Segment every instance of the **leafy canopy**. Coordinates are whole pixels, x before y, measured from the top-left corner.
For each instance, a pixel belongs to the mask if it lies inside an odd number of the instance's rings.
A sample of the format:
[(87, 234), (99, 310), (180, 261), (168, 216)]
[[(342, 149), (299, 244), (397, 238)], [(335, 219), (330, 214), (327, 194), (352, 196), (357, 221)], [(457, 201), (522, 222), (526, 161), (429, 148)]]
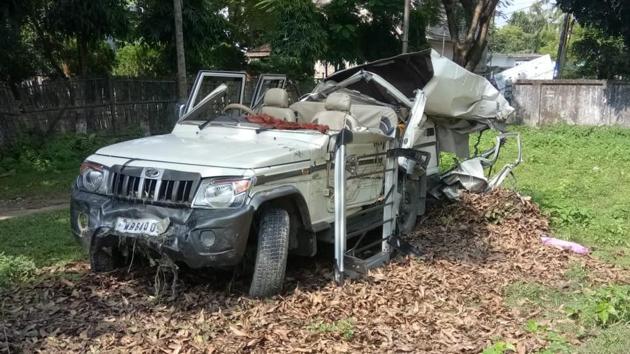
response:
[(493, 52), (506, 53), (527, 53), (550, 54), (554, 59), (557, 54), (557, 50), (559, 41), (560, 28), (562, 20), (562, 13), (555, 9), (545, 9), (542, 2), (538, 2), (531, 6), (529, 11), (517, 11), (513, 13), (505, 26), (494, 30), (491, 36), (490, 43), (490, 48)]
[(626, 45), (630, 46), (630, 1), (624, 0), (557, 0), (557, 5), (564, 11), (573, 15), (581, 25), (592, 26), (601, 29), (602, 32), (610, 36), (621, 36), (624, 40)]

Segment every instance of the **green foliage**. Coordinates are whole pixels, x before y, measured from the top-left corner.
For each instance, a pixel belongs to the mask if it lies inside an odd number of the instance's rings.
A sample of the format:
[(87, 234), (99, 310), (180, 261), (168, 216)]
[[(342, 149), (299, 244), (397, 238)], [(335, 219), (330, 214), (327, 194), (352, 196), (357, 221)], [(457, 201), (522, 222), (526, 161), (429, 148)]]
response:
[(325, 27), (327, 39), (326, 50), (322, 58), (338, 68), (343, 68), (344, 61), (353, 62), (359, 62), (363, 60), (364, 56), (358, 45), (348, 45), (351, 43), (358, 43), (360, 36), (361, 14), (360, 16), (358, 5), (356, 0), (334, 0), (322, 9), (325, 17)]
[[(219, 69), (230, 70), (241, 69), (244, 65), (244, 57), (242, 52), (235, 43), (237, 27), (220, 13), (227, 6), (229, 1), (195, 0), (182, 1), (182, 17), (187, 70), (191, 73), (195, 73), (201, 69)], [(152, 0), (138, 0), (137, 7), (143, 10), (136, 20), (135, 38), (139, 39), (160, 53), (161, 61), (167, 70), (162, 75), (175, 72), (176, 58), (172, 1)]]
[(626, 45), (630, 45), (630, 2), (626, 1), (612, 0), (601, 0), (597, 1), (587, 0), (557, 0), (556, 2), (562, 11), (573, 14), (580, 24), (599, 28), (609, 36), (620, 36), (624, 38)]
[(504, 341), (497, 341), (490, 346), (486, 348), (482, 351), (482, 354), (501, 354), (510, 352), (514, 352), (516, 351), (516, 347), (512, 344)]
[(593, 290), (591, 289), (584, 289), (583, 295), (577, 298), (575, 302), (565, 308), (569, 316), (580, 321), (588, 326), (599, 326), (604, 328), (617, 323), (630, 323), (630, 286), (623, 286), (612, 285)]
[(308, 326), (308, 330), (318, 333), (333, 333), (339, 335), (346, 340), (351, 340), (354, 335), (354, 319), (345, 319), (327, 323), (322, 321), (318, 321)]
[(27, 280), (34, 274), (36, 267), (33, 261), (26, 257), (22, 256), (8, 256), (1, 252), (0, 253), (0, 288), (5, 287), (13, 283)]
[[(341, 66), (345, 60), (352, 63), (376, 59), (399, 54), (402, 46), (402, 38), (398, 35), (397, 30), (402, 21), (403, 7), (403, 2), (395, 2), (384, 0), (334, 0), (323, 8), (323, 12), (326, 17), (327, 41), (326, 52), (323, 58), (337, 66)], [(439, 0), (430, 0), (411, 8), (410, 14), (409, 51), (415, 51), (429, 48), (425, 36), (425, 30), (428, 24), (436, 22), (441, 14)]]
[[(127, 34), (129, 29), (129, 13), (126, 7), (128, 2), (124, 0), (94, 0), (90, 1), (76, 0), (58, 0), (53, 2), (47, 10), (46, 18), (47, 30), (58, 33), (65, 38), (75, 43), (77, 51), (78, 72), (83, 76), (90, 74), (103, 74), (92, 70), (94, 66), (94, 52), (103, 47), (103, 42), (106, 37), (124, 38)], [(109, 64), (106, 72), (110, 72), (114, 54), (109, 54)]]
[(561, 20), (561, 14), (556, 10), (545, 9), (542, 2), (538, 2), (533, 4), (527, 12), (523, 11), (517, 11), (512, 14), (507, 25), (494, 30), (491, 36), (489, 47), (493, 52), (506, 53), (529, 53), (550, 54), (554, 59), (557, 52), (559, 39)]
[(263, 0), (258, 4), (277, 20), (274, 30), (270, 31), (267, 38), (271, 46), (272, 51), (269, 59), (279, 71), (285, 73), (294, 79), (300, 79), (306, 76), (312, 76), (315, 62), (324, 55), (326, 43), (326, 33), (323, 26), (324, 18), (311, 0)]
[(100, 147), (141, 135), (135, 133), (130, 135), (113, 138), (100, 136), (95, 134), (85, 135), (80, 134), (55, 136), (44, 139), (40, 137), (22, 137), (17, 145), (8, 151), (3, 151), (0, 155), (0, 175), (7, 174), (8, 176), (0, 177), (0, 199), (9, 199), (30, 197), (37, 199), (51, 197), (60, 197), (67, 198), (67, 194), (72, 182), (76, 176), (81, 162)]
[(545, 339), (547, 343), (546, 347), (542, 350), (537, 353), (540, 354), (551, 354), (568, 353), (572, 353), (572, 349), (570, 345), (566, 339), (560, 334), (556, 331), (552, 330), (546, 325), (544, 325), (533, 319), (527, 321), (525, 326), (527, 331), (531, 333), (541, 337)]
[[(597, 352), (615, 353), (616, 341), (610, 340), (609, 328), (611, 333), (628, 333), (630, 320), (630, 285), (610, 285), (598, 287), (588, 283), (588, 279), (581, 266), (573, 265), (564, 275), (572, 280), (571, 287), (554, 288), (535, 283), (518, 282), (504, 289), (508, 298), (508, 303), (511, 307), (524, 308), (532, 312), (542, 314), (543, 318), (540, 322), (534, 319), (528, 320), (525, 325), (526, 330), (546, 341), (546, 347), (538, 353), (544, 354), (576, 352), (567, 337), (582, 337), (588, 334), (603, 338), (593, 341), (601, 346)], [(592, 352), (595, 347), (591, 342), (585, 346), (587, 352)]]
[(116, 63), (113, 69), (113, 75), (119, 76), (138, 77), (157, 77), (165, 73), (169, 70), (162, 60), (162, 50), (157, 47), (148, 45), (144, 43), (130, 43), (124, 45), (117, 50), (116, 55)]
[(522, 28), (515, 25), (508, 24), (494, 31), (489, 46), (493, 52), (502, 53), (509, 53), (530, 52), (529, 44), (526, 38), (528, 36)]
[(7, 170), (15, 169), (19, 172), (48, 172), (70, 168), (76, 169), (80, 163), (85, 157), (94, 152), (100, 147), (122, 140), (129, 137), (121, 137), (117, 138), (105, 137), (94, 134), (85, 135), (79, 134), (67, 134), (42, 140), (40, 137), (30, 137), (26, 136), (19, 139), (19, 143), (13, 147), (10, 151), (3, 153), (3, 157), (0, 161), (0, 168)]
[(17, 1), (5, 1), (0, 4), (0, 49), (0, 79), (11, 83), (18, 82), (28, 77), (37, 71), (37, 67), (42, 65), (34, 54), (34, 44), (25, 28), (30, 10), (30, 1)]
[(94, 0), (90, 1), (76, 0), (57, 0), (52, 3), (47, 15), (51, 30), (56, 30), (70, 37), (76, 38), (81, 41), (93, 42), (102, 39), (107, 36), (115, 36), (120, 37), (125, 35), (128, 28), (128, 12), (126, 9), (127, 1), (123, 0)]
[(570, 49), (571, 55), (569, 65), (569, 71), (567, 76), (572, 77), (604, 79), (626, 79), (630, 77), (630, 51), (621, 36), (610, 36), (606, 34), (601, 30), (594, 27), (582, 27), (576, 26), (573, 32), (573, 38), (570, 44)]

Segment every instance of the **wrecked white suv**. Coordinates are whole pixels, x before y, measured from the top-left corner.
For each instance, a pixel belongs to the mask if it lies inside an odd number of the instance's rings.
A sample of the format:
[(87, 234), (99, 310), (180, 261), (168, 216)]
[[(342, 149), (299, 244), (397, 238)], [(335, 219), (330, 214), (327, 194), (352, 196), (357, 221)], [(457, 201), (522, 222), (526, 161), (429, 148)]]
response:
[[(494, 163), (506, 135), (500, 135), (496, 147), (466, 161), (446, 175), (439, 175), (439, 151), (449, 151), (468, 158), (468, 134), (492, 128), (501, 130), (506, 117), (512, 110), (503, 97), (486, 81), (433, 52), (423, 51), (381, 60), (335, 73), (298, 101), (290, 104), (283, 75), (264, 76), (256, 86), (250, 107), (243, 105), (245, 73), (200, 71), (179, 120), (170, 134), (149, 137), (103, 147), (84, 161), (72, 192), (71, 219), (73, 233), (89, 252), (93, 272), (108, 271), (125, 264), (138, 249), (192, 268), (234, 268), (252, 260), (250, 296), (268, 296), (282, 289), (288, 254), (314, 256), (319, 242), (334, 243), (336, 280), (353, 273), (360, 273), (389, 259), (391, 248), (401, 246), (397, 236), (413, 229), (417, 215), (424, 214), (427, 195), (455, 197), (460, 187), (481, 191), (497, 186), (518, 162), (505, 166), (493, 179), (484, 177), (484, 169)], [(367, 244), (367, 233), (380, 228), (383, 236)], [(376, 252), (361, 252), (376, 245)]]

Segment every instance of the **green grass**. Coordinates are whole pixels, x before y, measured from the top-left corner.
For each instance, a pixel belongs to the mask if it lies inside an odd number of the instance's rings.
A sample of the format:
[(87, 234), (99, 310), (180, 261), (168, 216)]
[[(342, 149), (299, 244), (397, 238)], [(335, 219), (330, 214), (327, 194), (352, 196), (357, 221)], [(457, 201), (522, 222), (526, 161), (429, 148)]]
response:
[(599, 332), (598, 335), (588, 340), (584, 345), (577, 349), (577, 353), (586, 354), (616, 354), (627, 353), (630, 347), (630, 326), (621, 324), (610, 327)]
[(15, 281), (25, 280), (33, 272), (33, 268), (54, 265), (84, 258), (84, 253), (72, 236), (69, 227), (69, 214), (66, 210), (38, 214), (0, 221), (0, 284)]
[[(630, 160), (630, 129), (610, 127), (591, 127), (557, 126), (541, 128), (519, 127), (509, 129), (521, 133), (523, 148), (523, 163), (515, 169), (516, 182), (510, 179), (506, 180), (506, 185), (511, 186), (523, 194), (531, 196), (550, 218), (554, 236), (582, 243), (596, 249), (596, 255), (621, 265), (630, 265), (630, 256), (628, 249), (630, 242)], [(515, 143), (506, 145), (499, 162), (503, 162), (515, 159)], [(492, 141), (492, 134), (485, 133), (481, 146), (489, 147)], [(475, 141), (475, 137), (471, 137), (471, 146)]]
[[(572, 353), (576, 352), (591, 353), (625, 353), (625, 347), (619, 344), (619, 338), (623, 338), (622, 342), (630, 345), (630, 340), (622, 337), (630, 334), (630, 285), (612, 284), (597, 286), (589, 283), (587, 270), (579, 264), (573, 264), (564, 274), (567, 284), (558, 289), (537, 283), (516, 282), (503, 290), (508, 306), (530, 313), (537, 313), (536, 317), (529, 320), (525, 326), (526, 330), (547, 341), (547, 345), (540, 353)], [(577, 347), (569, 343), (569, 338), (579, 338), (586, 343)]]
[(0, 200), (14, 200), (18, 198), (35, 200), (68, 199), (71, 185), (78, 174), (80, 161), (78, 161), (76, 166), (72, 168), (43, 172), (29, 171), (0, 178)]
[(340, 320), (328, 323), (329, 322), (319, 321), (315, 322), (309, 325), (307, 329), (313, 332), (318, 333), (332, 333), (336, 334), (340, 336), (346, 340), (351, 340), (354, 335), (354, 323), (353, 319), (344, 319)]

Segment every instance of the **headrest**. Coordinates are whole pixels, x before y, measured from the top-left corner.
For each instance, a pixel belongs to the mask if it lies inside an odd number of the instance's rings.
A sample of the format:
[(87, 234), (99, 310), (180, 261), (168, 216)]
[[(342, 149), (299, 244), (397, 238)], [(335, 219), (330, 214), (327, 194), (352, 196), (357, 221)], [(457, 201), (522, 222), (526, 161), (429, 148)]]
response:
[(270, 106), (282, 108), (288, 108), (289, 104), (288, 103), (288, 94), (285, 89), (277, 88), (271, 88), (266, 91), (264, 96), (264, 100), (263, 104), (266, 106)]
[(331, 111), (337, 111), (348, 112), (350, 111), (351, 103), (350, 96), (346, 94), (336, 92), (338, 93), (333, 93), (326, 98), (325, 105), (325, 109)]

